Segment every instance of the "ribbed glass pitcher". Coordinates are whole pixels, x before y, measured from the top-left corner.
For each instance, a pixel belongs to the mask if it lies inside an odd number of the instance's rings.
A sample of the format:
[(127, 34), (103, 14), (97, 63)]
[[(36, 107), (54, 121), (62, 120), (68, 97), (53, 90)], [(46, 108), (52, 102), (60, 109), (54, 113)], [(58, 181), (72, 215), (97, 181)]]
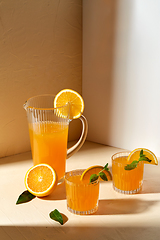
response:
[(53, 167), (56, 171), (58, 176), (58, 184), (62, 183), (64, 179), (66, 164), (66, 158), (70, 157), (81, 148), (87, 136), (88, 126), (86, 118), (82, 114), (80, 118), (82, 125), (82, 131), (81, 136), (77, 143), (73, 146), (67, 150), (68, 134), (68, 130), (70, 120), (71, 121), (67, 115), (69, 116), (69, 105), (67, 104), (61, 107), (55, 108), (53, 106), (55, 95), (40, 95), (31, 98), (26, 101), (23, 107), (26, 111), (27, 115), (29, 131), (31, 148), (33, 161), (34, 165), (41, 163), (46, 163)]

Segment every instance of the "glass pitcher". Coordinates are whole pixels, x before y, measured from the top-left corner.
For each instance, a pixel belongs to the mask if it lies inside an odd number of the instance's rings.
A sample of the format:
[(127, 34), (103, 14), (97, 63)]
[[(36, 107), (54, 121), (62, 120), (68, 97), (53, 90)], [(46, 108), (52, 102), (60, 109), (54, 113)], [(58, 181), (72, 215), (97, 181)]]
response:
[(58, 184), (63, 183), (64, 179), (66, 164), (66, 159), (70, 157), (81, 148), (86, 138), (88, 130), (88, 126), (86, 118), (82, 114), (80, 118), (82, 125), (82, 132), (80, 137), (77, 143), (71, 147), (72, 148), (67, 149), (68, 135), (69, 122), (71, 121), (69, 118), (69, 105), (67, 104), (61, 107), (55, 108), (53, 106), (55, 95), (46, 95), (41, 95), (33, 97), (27, 100), (23, 106), (26, 111), (27, 115), (29, 131), (31, 148), (33, 161), (34, 165), (41, 163), (47, 163), (56, 170), (58, 177)]

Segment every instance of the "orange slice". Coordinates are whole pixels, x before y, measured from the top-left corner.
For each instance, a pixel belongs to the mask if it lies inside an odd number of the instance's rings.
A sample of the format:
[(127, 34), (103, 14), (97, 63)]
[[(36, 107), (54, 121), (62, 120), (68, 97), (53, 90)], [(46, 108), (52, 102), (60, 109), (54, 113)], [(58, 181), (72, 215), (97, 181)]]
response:
[(39, 197), (43, 197), (48, 195), (56, 188), (58, 180), (57, 179), (57, 175), (55, 171), (52, 167), (47, 164), (45, 164), (41, 163), (43, 164), (38, 164), (30, 168), (27, 172), (25, 176), (25, 185), (28, 191), (34, 195)]
[(127, 159), (127, 161), (131, 163), (132, 161), (137, 160), (138, 160), (140, 155), (140, 151), (143, 149), (143, 154), (147, 156), (145, 157), (148, 157), (151, 161), (150, 163), (146, 161), (146, 162), (143, 163), (148, 164), (158, 165), (158, 161), (157, 158), (154, 153), (149, 150), (145, 148), (136, 148), (138, 149), (133, 150), (129, 155)]
[(54, 106), (55, 108), (65, 106), (63, 105), (69, 104), (69, 116), (68, 116), (68, 112), (63, 112), (63, 109), (59, 108), (58, 110), (59, 112), (63, 117), (69, 117), (69, 119), (75, 119), (79, 118), (82, 114), (84, 110), (84, 103), (83, 99), (80, 94), (77, 93), (77, 92), (70, 89), (63, 89), (65, 90), (61, 90), (56, 96), (54, 100)]
[[(81, 178), (82, 181), (86, 181), (89, 182), (90, 178), (91, 175), (93, 174), (97, 174), (102, 170), (105, 168), (103, 166), (95, 165), (96, 166), (92, 166), (88, 168), (82, 173)], [(112, 176), (110, 172), (111, 171), (104, 170), (103, 172), (106, 174), (108, 181), (112, 180)], [(104, 181), (100, 178), (99, 179), (100, 181)]]

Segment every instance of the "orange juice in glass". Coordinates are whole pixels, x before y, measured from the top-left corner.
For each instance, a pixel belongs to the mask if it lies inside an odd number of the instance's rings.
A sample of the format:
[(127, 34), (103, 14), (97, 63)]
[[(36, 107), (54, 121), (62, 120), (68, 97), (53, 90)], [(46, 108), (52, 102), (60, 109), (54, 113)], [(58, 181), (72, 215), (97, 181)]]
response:
[(99, 188), (99, 182), (98, 180), (93, 183), (85, 182), (87, 181), (80, 180), (82, 174), (84, 170), (76, 170), (65, 173), (65, 177), (66, 195), (67, 199), (67, 209), (71, 212), (75, 214), (82, 215), (86, 215), (95, 213), (98, 209)]
[(127, 164), (129, 164), (131, 163), (127, 161), (127, 158), (129, 154), (129, 152), (119, 152), (121, 153), (117, 153), (112, 156), (112, 170), (113, 184), (113, 188), (117, 191), (121, 193), (128, 194), (132, 194), (137, 193), (141, 190), (143, 182), (143, 176), (144, 164), (143, 162), (139, 162), (136, 168), (131, 170), (126, 170), (124, 169)]
[(82, 115), (78, 118), (82, 121), (82, 133), (80, 138), (77, 143), (73, 146), (67, 150), (68, 133), (69, 123), (70, 122), (69, 115), (70, 108), (69, 104), (59, 107), (55, 108), (53, 107), (54, 103), (55, 96), (47, 94), (45, 95), (41, 95), (33, 97), (27, 100), (24, 105), (24, 109), (26, 110), (28, 122), (30, 139), (32, 155), (34, 165), (41, 163), (46, 163), (50, 165), (50, 166), (54, 168), (58, 176), (58, 184), (62, 183), (64, 179), (66, 164), (66, 159), (73, 155), (83, 144), (85, 140), (87, 133), (87, 122), (86, 118)]

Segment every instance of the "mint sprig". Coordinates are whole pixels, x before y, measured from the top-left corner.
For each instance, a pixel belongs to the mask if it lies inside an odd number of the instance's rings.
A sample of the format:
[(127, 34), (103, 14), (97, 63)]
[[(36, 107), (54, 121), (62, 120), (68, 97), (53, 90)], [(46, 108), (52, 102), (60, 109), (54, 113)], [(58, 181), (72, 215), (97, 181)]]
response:
[(98, 181), (99, 176), (102, 180), (107, 181), (108, 181), (108, 179), (105, 173), (103, 172), (104, 170), (109, 171), (108, 164), (108, 162), (101, 171), (97, 174), (92, 174), (90, 177), (90, 183), (92, 183), (96, 181), (97, 179)]
[(140, 161), (145, 161), (149, 162), (153, 161), (151, 160), (147, 157), (145, 157), (147, 156), (143, 154), (143, 148), (140, 152), (140, 155), (138, 160), (134, 160), (132, 163), (128, 164), (123, 168), (126, 170), (131, 170), (135, 169)]

